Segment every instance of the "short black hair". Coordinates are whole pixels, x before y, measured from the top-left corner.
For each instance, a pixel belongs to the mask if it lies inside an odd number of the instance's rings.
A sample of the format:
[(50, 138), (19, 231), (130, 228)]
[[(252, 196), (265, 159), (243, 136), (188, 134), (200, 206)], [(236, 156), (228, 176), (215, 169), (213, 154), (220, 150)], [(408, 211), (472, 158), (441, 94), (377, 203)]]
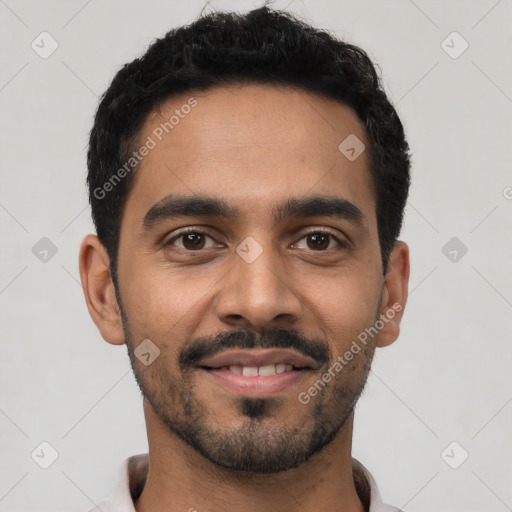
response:
[(366, 53), (358, 47), (339, 40), (326, 32), (315, 28), (291, 14), (264, 6), (244, 14), (215, 12), (200, 17), (189, 25), (170, 30), (165, 36), (154, 41), (143, 56), (125, 65), (116, 75), (101, 99), (90, 135), (87, 161), (89, 197), (97, 235), (107, 251), (111, 262), (111, 272), (117, 292), (117, 261), (121, 221), (125, 203), (135, 175), (126, 164), (132, 158), (133, 169), (137, 166), (132, 156), (135, 142), (148, 115), (173, 95), (237, 83), (290, 86), (338, 101), (351, 107), (365, 126), (370, 146), (370, 164), (376, 195), (376, 212), (383, 269), (385, 274), (390, 253), (400, 233), (410, 182), (410, 156), (402, 124), (394, 108), (385, 94), (374, 66)]

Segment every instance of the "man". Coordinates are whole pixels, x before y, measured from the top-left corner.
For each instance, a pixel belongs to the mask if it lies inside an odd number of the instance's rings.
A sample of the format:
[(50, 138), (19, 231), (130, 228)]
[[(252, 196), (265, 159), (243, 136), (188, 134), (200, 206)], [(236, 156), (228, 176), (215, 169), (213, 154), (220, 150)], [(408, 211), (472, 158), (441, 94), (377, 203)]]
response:
[(409, 186), (409, 156), (401, 122), (382, 90), (373, 66), (363, 51), (300, 22), (291, 15), (264, 7), (242, 15), (214, 13), (169, 33), (150, 47), (144, 56), (121, 68), (103, 97), (91, 133), (88, 159), (90, 200), (97, 234), (85, 237), (80, 251), (80, 271), (88, 309), (103, 338), (111, 344), (126, 344), (135, 376), (142, 392), (150, 453), (132, 457), (122, 466), (119, 483), (111, 499), (94, 510), (127, 512), (222, 511), (389, 511), (397, 509), (382, 504), (374, 479), (351, 455), (354, 408), (366, 382), (375, 349), (395, 342), (407, 296), (409, 261), (407, 244), (397, 241)]

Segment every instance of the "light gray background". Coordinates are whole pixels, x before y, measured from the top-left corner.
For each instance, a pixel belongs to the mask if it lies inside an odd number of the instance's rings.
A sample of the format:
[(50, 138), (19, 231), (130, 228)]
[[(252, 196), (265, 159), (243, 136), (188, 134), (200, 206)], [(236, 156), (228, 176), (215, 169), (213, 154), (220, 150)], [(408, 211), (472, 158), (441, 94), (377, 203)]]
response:
[[(511, 376), (512, 281), (511, 262), (512, 178), (510, 171), (512, 131), (511, 0), (451, 1), (402, 0), (390, 1), (285, 1), (275, 2), (367, 50), (382, 68), (385, 85), (403, 120), (413, 154), (413, 182), (402, 238), (410, 244), (412, 261), (411, 289), (401, 336), (393, 346), (378, 351), (371, 377), (356, 412), (354, 455), (373, 472), (385, 501), (410, 511), (512, 511), (512, 395)], [(79, 281), (77, 259), (81, 238), (93, 230), (85, 187), (87, 138), (99, 97), (121, 65), (142, 53), (151, 41), (175, 26), (193, 21), (204, 5), (202, 1), (72, 1), (0, 0), (0, 38), (3, 51), (0, 72), (0, 160), (1, 164), (0, 217), (2, 236), (0, 296), (2, 334), (0, 378), (0, 511), (87, 511), (110, 493), (124, 458), (147, 450), (141, 398), (129, 367), (125, 348), (104, 343), (87, 313)], [(56, 449), (60, 457), (46, 470), (39, 467), (29, 455), (45, 440)], [(441, 43), (456, 30), (470, 45), (457, 59), (447, 54)], [(42, 31), (48, 31), (60, 46), (45, 60), (30, 47), (33, 40), (40, 43)], [(57, 254), (42, 263), (31, 250), (42, 237), (48, 237), (57, 247)], [(212, 1), (210, 9), (246, 10), (262, 4), (257, 1)], [(454, 236), (469, 249), (453, 263), (441, 249)], [(453, 36), (446, 41), (452, 54), (462, 48), (463, 41)], [(470, 456), (457, 470), (450, 467), (461, 462), (465, 450)]]

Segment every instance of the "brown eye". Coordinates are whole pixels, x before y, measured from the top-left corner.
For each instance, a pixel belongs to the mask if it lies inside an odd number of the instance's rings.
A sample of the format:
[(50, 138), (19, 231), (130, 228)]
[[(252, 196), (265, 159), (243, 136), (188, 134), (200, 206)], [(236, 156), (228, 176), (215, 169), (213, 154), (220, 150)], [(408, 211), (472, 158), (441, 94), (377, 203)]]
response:
[(203, 248), (205, 243), (204, 236), (198, 233), (189, 233), (182, 236), (183, 244), (186, 249), (194, 250)]
[(312, 249), (327, 249), (329, 245), (330, 240), (330, 236), (322, 233), (317, 233), (313, 234), (307, 235), (308, 242), (308, 246)]
[[(339, 247), (344, 247), (344, 245), (332, 234), (329, 232), (317, 231), (315, 232), (311, 232), (302, 237), (301, 240), (306, 239), (306, 247), (300, 247), (301, 243), (295, 245), (300, 249), (307, 249), (315, 251), (324, 251), (330, 249), (335, 248), (336, 244)], [(334, 241), (335, 245), (331, 247), (331, 242)]]
[(213, 240), (210, 236), (204, 233), (196, 231), (192, 231), (183, 233), (177, 235), (168, 241), (165, 245), (168, 246), (176, 246), (177, 248), (189, 251), (197, 251), (206, 248), (207, 243), (207, 239)]

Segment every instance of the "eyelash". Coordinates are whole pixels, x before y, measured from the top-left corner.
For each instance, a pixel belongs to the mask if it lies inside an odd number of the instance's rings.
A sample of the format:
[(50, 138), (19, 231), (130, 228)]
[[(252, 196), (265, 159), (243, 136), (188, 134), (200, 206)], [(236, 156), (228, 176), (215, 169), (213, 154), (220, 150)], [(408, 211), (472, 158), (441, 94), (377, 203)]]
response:
[[(164, 243), (164, 246), (167, 247), (172, 246), (173, 242), (185, 236), (185, 235), (193, 233), (194, 234), (204, 235), (214, 239), (214, 237), (208, 233), (197, 229), (189, 228), (189, 229), (182, 231)], [(303, 234), (303, 236), (298, 240), (301, 240), (306, 237), (310, 235), (316, 234), (320, 234), (329, 236), (336, 241), (340, 248), (347, 248), (348, 244), (342, 241), (332, 232), (328, 230), (322, 229), (316, 229)], [(176, 248), (179, 250), (193, 253), (194, 252), (202, 252), (202, 249), (195, 250), (191, 250), (182, 248)], [(325, 252), (333, 249), (322, 249), (324, 250), (313, 251), (316, 252)]]

